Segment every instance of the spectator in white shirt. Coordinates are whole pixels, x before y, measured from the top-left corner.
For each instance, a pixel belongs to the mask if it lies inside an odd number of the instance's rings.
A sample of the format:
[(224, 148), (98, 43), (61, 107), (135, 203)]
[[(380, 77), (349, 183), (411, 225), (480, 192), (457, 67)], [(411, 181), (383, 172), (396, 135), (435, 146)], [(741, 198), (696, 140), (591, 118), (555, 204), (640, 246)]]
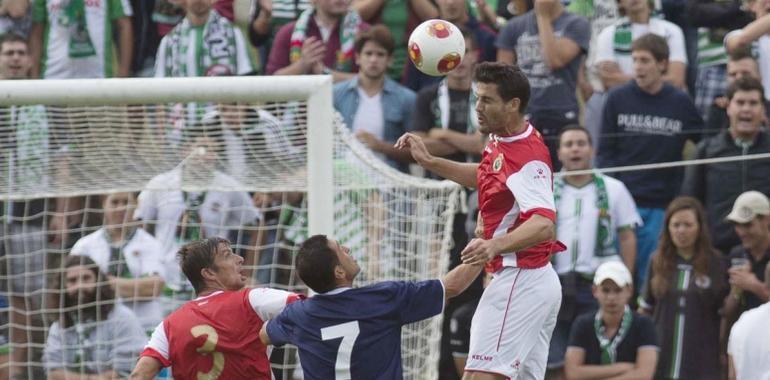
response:
[(145, 331), (151, 331), (163, 318), (160, 307), (156, 299), (160, 295), (164, 282), (161, 276), (165, 273), (163, 263), (165, 253), (159, 241), (131, 220), (136, 206), (136, 199), (133, 193), (114, 193), (104, 197), (103, 205), (104, 213), (104, 226), (98, 230), (79, 239), (71, 250), (71, 255), (82, 255), (90, 257), (109, 278), (123, 304), (133, 309)]
[[(738, 321), (733, 325), (728, 342), (728, 362), (729, 366), (728, 375), (729, 380), (765, 380), (770, 379), (770, 362), (768, 358), (770, 354), (770, 329), (768, 329), (768, 321), (770, 321), (770, 302), (754, 309), (744, 312)], [(765, 286), (770, 290), (770, 264), (765, 268)]]

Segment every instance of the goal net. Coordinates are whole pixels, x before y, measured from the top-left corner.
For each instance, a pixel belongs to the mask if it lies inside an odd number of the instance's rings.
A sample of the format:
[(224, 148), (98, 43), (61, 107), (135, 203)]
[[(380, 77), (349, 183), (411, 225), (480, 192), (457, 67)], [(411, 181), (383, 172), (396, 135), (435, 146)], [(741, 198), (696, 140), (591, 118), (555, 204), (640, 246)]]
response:
[[(309, 234), (326, 233), (349, 247), (362, 269), (357, 285), (389, 280), (421, 280), (440, 277), (447, 269), (452, 220), (462, 189), (447, 181), (432, 181), (403, 174), (360, 144), (333, 112), (330, 77), (191, 78), (60, 81), (4, 81), (0, 86), (0, 196), (2, 203), (0, 292), (0, 370), (29, 378), (44, 378), (47, 371), (63, 370), (97, 374), (112, 369), (123, 377), (130, 371), (150, 331), (169, 313), (194, 295), (176, 262), (175, 253), (184, 242), (211, 236), (225, 237), (245, 260), (243, 266), (252, 284), (299, 292), (307, 291), (292, 268), (297, 247)], [(402, 351), (405, 378), (436, 379), (441, 320), (437, 317), (404, 327)], [(273, 350), (271, 360), (276, 378), (300, 377), (295, 349)], [(89, 263), (108, 277), (96, 276), (96, 288), (72, 281), (73, 267)], [(171, 379), (174, 368), (161, 375)], [(131, 334), (139, 329), (141, 340)], [(131, 309), (137, 320), (125, 313)]]

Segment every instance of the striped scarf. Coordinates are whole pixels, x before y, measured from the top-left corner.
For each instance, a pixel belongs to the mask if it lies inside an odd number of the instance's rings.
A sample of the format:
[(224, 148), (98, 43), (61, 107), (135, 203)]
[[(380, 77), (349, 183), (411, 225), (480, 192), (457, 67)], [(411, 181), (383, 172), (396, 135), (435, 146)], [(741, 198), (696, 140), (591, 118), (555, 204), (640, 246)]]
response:
[[(612, 227), (611, 216), (609, 210), (609, 196), (603, 176), (599, 173), (595, 173), (591, 176), (596, 188), (596, 207), (599, 212), (597, 216), (597, 231), (594, 252), (594, 257), (607, 257), (617, 255), (618, 253), (615, 243), (615, 235)], [(553, 188), (555, 203), (558, 207), (565, 184), (563, 177), (555, 177)]]
[(234, 25), (215, 11), (211, 10), (207, 21), (202, 30), (191, 25), (187, 17), (166, 36), (169, 40), (163, 53), (166, 57), (164, 71), (166, 77), (187, 77), (189, 61), (188, 56), (188, 50), (190, 46), (190, 39), (194, 38), (196, 46), (195, 69), (195, 76), (223, 75), (225, 74), (236, 75), (238, 70), (236, 60), (237, 56)]
[[(334, 69), (343, 72), (352, 72), (354, 59), (354, 45), (356, 34), (362, 27), (363, 23), (358, 12), (350, 10), (345, 16), (339, 29), (340, 37), (340, 49), (337, 53), (336, 62)], [(302, 12), (295, 24), (290, 41), (290, 63), (296, 62), (300, 59), (302, 47), (307, 35), (307, 28), (310, 20), (314, 13), (314, 9), (310, 8)]]

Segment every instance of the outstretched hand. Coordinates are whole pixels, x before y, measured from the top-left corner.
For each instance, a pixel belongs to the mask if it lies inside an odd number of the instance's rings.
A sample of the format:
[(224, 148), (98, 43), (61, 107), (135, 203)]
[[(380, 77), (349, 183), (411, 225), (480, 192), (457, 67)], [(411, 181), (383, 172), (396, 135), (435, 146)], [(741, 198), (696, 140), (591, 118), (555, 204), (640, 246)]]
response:
[(493, 239), (488, 240), (476, 238), (471, 240), (461, 253), (461, 259), (464, 264), (475, 265), (484, 264), (495, 257), (499, 253), (499, 249)]
[(409, 149), (412, 156), (419, 165), (423, 166), (434, 158), (428, 151), (421, 137), (411, 133), (406, 133), (397, 140), (394, 146), (397, 149)]

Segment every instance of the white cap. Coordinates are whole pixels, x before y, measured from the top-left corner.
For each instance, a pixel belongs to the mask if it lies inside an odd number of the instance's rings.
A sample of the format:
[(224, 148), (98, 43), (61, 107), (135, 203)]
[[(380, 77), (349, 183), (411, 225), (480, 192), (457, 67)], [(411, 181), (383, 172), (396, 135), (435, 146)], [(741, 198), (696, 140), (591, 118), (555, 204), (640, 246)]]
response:
[(633, 284), (631, 273), (623, 263), (618, 261), (610, 261), (602, 264), (598, 267), (595, 273), (593, 283), (598, 286), (602, 284), (606, 280), (611, 280), (616, 283), (620, 287), (622, 287)]
[(747, 191), (738, 196), (735, 201), (731, 212), (726, 217), (727, 220), (741, 224), (750, 222), (758, 215), (770, 215), (770, 201), (763, 193), (756, 191)]

